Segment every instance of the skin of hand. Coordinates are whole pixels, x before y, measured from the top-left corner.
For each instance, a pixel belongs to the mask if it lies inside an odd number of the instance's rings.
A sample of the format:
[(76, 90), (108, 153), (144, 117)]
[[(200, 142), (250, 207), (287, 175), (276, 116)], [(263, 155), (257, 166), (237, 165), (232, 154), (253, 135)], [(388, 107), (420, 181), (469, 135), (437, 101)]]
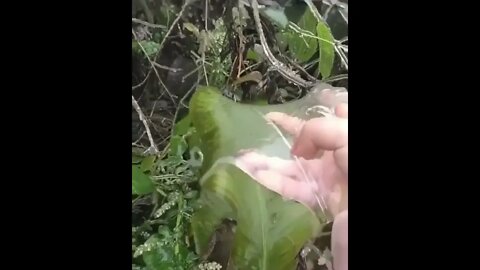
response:
[[(336, 107), (334, 116), (328, 117), (316, 118), (306, 121), (277, 112), (266, 114), (267, 118), (288, 133), (295, 137), (291, 152), (298, 160), (285, 160), (274, 157), (270, 157), (254, 152), (248, 152), (237, 158), (237, 165), (261, 184), (287, 198), (296, 200), (312, 207), (319, 207), (314, 193), (325, 202), (321, 205), (333, 216), (334, 220), (332, 231), (332, 245), (333, 265), (335, 270), (348, 270), (348, 202), (347, 198), (348, 188), (348, 104), (341, 104)], [(313, 181), (313, 187), (305, 178), (305, 172)], [(298, 161), (304, 169), (300, 169)]]

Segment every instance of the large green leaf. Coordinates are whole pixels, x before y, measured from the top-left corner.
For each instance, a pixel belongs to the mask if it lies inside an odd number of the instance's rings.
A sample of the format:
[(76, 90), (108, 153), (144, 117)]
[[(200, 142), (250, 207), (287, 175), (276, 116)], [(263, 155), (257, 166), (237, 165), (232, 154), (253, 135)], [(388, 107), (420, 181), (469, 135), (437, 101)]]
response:
[[(296, 32), (289, 32), (288, 37), (288, 45), (290, 50), (293, 54), (299, 61), (304, 62), (308, 61), (317, 51), (318, 46), (318, 42), (315, 38), (302, 35)], [(315, 33), (316, 31), (317, 21), (310, 9), (306, 9), (303, 15), (300, 19), (297, 24), (302, 30), (305, 30), (311, 33)]]
[(317, 33), (318, 38), (319, 36), (319, 70), (322, 77), (324, 79), (328, 78), (331, 74), (332, 66), (333, 68), (335, 54), (334, 49), (334, 38), (328, 25), (324, 22), (318, 22), (317, 29), (316, 27)]
[(266, 123), (261, 114), (271, 111), (280, 111), (296, 115), (312, 105), (313, 98), (282, 105), (256, 105), (235, 103), (221, 95), (217, 89), (202, 87), (195, 92), (190, 104), (192, 122), (200, 139), (200, 148), (204, 157), (202, 170), (200, 208), (192, 218), (192, 225), (197, 251), (200, 255), (205, 256), (209, 250), (209, 242), (216, 228), (224, 218), (234, 219), (237, 223), (230, 261), (236, 269), (280, 270), (285, 269), (295, 269), (296, 261), (295, 257), (306, 242), (320, 230), (320, 222), (313, 212), (302, 204), (286, 200), (279, 195), (266, 189), (232, 164), (233, 156), (242, 149), (260, 148), (263, 153), (285, 158), (289, 158), (289, 150), (272, 127)]

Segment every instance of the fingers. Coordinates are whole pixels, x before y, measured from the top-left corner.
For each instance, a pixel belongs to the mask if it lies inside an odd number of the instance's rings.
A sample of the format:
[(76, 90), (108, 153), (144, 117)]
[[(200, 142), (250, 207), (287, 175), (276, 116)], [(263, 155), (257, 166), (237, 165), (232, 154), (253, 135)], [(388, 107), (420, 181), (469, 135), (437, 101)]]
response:
[(339, 117), (344, 118), (348, 118), (348, 104), (342, 103), (343, 104), (339, 104), (335, 109), (335, 114)]
[(336, 270), (348, 270), (348, 210), (346, 210), (337, 215), (334, 220), (332, 230), (332, 240), (331, 247), (332, 245), (333, 267)]
[(341, 148), (334, 152), (334, 155), (335, 161), (340, 170), (348, 176), (348, 145), (342, 148)]
[(276, 124), (282, 129), (289, 134), (295, 136), (299, 133), (302, 128), (305, 121), (301, 119), (294, 117), (288, 115), (283, 113), (277, 112), (272, 112), (265, 115), (268, 120), (270, 120)]
[(265, 156), (259, 154), (255, 152), (247, 152), (242, 154), (235, 158), (235, 165), (245, 172), (251, 175), (254, 172), (261, 169), (265, 169), (268, 168), (267, 160), (266, 160)]
[(300, 182), (290, 178), (276, 171), (266, 170), (260, 170), (255, 174), (255, 178), (260, 184), (269, 189), (275, 192), (288, 199), (298, 201), (312, 207), (316, 206), (316, 201), (312, 192), (312, 189), (316, 190), (316, 188), (311, 186), (306, 182)]
[(287, 160), (276, 157), (271, 157), (261, 154), (254, 152), (249, 152), (241, 155), (236, 158), (235, 163), (237, 167), (238, 167), (250, 175), (254, 175), (257, 171), (262, 170), (271, 170), (276, 171), (284, 175), (294, 179), (298, 179), (298, 170), (295, 163), (291, 160)]
[(308, 159), (314, 158), (317, 154), (319, 150), (325, 150), (334, 151), (347, 145), (348, 139), (348, 131), (347, 120), (335, 117), (325, 117), (323, 118), (315, 118), (305, 122), (298, 136), (292, 149), (292, 154)]
[[(292, 149), (292, 154), (309, 159), (313, 158), (322, 150), (329, 150), (333, 151), (347, 145), (348, 129), (346, 118), (348, 118), (348, 104), (340, 104), (335, 108), (336, 117), (315, 118), (307, 121), (278, 112), (267, 113), (266, 118), (272, 121), (288, 133), (294, 135), (296, 138), (295, 143)], [(345, 161), (341, 164), (347, 164)]]

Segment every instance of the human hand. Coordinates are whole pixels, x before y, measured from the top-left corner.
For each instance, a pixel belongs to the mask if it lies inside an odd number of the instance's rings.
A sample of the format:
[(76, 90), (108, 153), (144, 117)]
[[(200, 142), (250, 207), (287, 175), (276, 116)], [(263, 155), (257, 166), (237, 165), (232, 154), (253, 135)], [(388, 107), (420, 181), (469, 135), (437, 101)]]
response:
[[(348, 270), (348, 207), (347, 195), (348, 173), (348, 105), (342, 104), (337, 106), (333, 117), (316, 118), (306, 121), (280, 113), (269, 113), (266, 117), (282, 129), (295, 137), (294, 143), (291, 152), (299, 160), (284, 160), (279, 158), (267, 156), (253, 152), (249, 152), (237, 158), (237, 165), (252, 176), (259, 183), (287, 198), (296, 200), (313, 207), (318, 206), (317, 198), (321, 198), (325, 202), (319, 206), (326, 209), (334, 218), (334, 223), (332, 231), (332, 252), (334, 259), (334, 270)], [(305, 177), (312, 178), (312, 182), (306, 181)]]
[[(294, 136), (294, 144), (290, 153), (299, 159), (288, 160), (267, 156), (253, 151), (245, 153), (237, 158), (237, 166), (249, 174), (259, 183), (289, 199), (297, 200), (311, 207), (319, 206), (324, 208), (328, 208), (328, 212), (334, 216), (346, 208), (346, 188), (348, 177), (348, 105), (343, 104), (336, 107), (336, 115), (331, 117), (317, 118), (306, 121), (277, 112), (266, 114), (267, 118), (286, 132)], [(322, 204), (318, 205), (317, 197), (322, 199)], [(306, 181), (310, 179), (314, 181)]]

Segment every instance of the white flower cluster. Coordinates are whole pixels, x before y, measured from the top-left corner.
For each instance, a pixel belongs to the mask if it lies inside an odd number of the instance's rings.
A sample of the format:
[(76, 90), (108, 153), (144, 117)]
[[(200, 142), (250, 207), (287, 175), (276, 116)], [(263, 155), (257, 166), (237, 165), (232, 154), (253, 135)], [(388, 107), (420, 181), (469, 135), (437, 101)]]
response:
[(155, 212), (154, 217), (157, 218), (161, 217), (162, 215), (172, 207), (175, 205), (176, 201), (177, 200), (171, 200), (164, 204)]
[(219, 270), (223, 267), (221, 265), (216, 262), (210, 262), (206, 263), (203, 263), (198, 266), (200, 270)]
[(134, 256), (135, 258), (139, 256), (143, 255), (143, 253), (148, 252), (158, 247), (159, 245), (159, 243), (155, 242), (148, 242), (150, 243), (145, 243), (137, 248), (137, 249), (134, 254)]

